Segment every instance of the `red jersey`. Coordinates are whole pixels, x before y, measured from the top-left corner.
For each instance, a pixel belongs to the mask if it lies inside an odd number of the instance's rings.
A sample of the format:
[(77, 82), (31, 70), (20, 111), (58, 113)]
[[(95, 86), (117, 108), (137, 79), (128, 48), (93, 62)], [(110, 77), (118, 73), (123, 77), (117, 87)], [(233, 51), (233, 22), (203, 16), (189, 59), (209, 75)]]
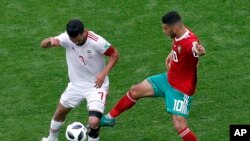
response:
[(168, 81), (172, 87), (173, 87), (179, 91), (190, 96), (194, 94), (196, 86), (197, 80), (197, 72), (198, 58), (199, 56), (193, 51), (193, 47), (197, 46), (199, 42), (197, 37), (191, 31), (187, 30), (187, 32), (181, 37), (177, 39), (176, 38), (173, 40), (172, 53), (173, 58), (172, 59), (170, 68), (168, 72)]

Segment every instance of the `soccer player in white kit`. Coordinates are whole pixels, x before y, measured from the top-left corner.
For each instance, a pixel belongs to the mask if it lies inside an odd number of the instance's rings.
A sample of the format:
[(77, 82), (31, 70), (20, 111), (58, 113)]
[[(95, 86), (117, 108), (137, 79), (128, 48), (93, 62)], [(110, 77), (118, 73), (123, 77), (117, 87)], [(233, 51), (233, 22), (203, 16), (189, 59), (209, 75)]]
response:
[[(61, 96), (60, 101), (57, 108), (51, 121), (50, 128), (50, 133), (48, 137), (42, 138), (42, 141), (58, 141), (59, 130), (64, 123), (66, 117), (72, 108), (74, 108), (80, 104), (83, 100), (87, 100), (87, 108), (89, 112), (88, 124), (90, 130), (88, 134), (88, 141), (99, 141), (99, 131), (100, 127), (99, 123), (101, 118), (104, 111), (106, 98), (108, 91), (109, 85), (108, 74), (112, 68), (116, 63), (119, 57), (118, 51), (107, 41), (102, 37), (98, 35), (91, 31), (84, 29), (84, 24), (78, 19), (73, 19), (68, 22), (66, 28), (66, 32), (62, 33), (56, 37), (52, 37), (44, 39), (41, 43), (41, 48), (46, 48), (62, 46), (66, 49), (66, 57), (68, 68), (68, 75), (70, 81), (66, 89)], [(106, 64), (104, 58), (106, 55), (109, 58)]]

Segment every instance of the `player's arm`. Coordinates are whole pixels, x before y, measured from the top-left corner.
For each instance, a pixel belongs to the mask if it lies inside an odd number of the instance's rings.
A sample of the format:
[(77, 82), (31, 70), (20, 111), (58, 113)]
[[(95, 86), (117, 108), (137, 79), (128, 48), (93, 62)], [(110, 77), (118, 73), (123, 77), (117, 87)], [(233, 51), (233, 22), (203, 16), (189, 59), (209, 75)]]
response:
[(103, 54), (109, 57), (108, 61), (103, 71), (104, 71), (107, 75), (116, 63), (119, 58), (119, 54), (118, 52), (114, 47), (110, 46), (108, 50), (107, 48), (107, 51)]
[(192, 48), (192, 49), (197, 55), (201, 56), (205, 55), (206, 51), (204, 47), (202, 45), (198, 44), (197, 45)]
[(119, 54), (117, 50), (113, 47), (111, 46), (105, 51), (104, 55), (107, 56), (109, 57), (107, 58), (109, 58), (107, 63), (106, 64), (106, 65), (100, 74), (97, 76), (96, 83), (95, 87), (98, 88), (100, 88), (101, 87), (103, 82), (105, 78), (114, 66), (119, 58)]
[(60, 45), (60, 41), (58, 39), (51, 37), (44, 39), (41, 43), (40, 45), (42, 48), (46, 48), (57, 47)]
[(173, 52), (172, 49), (166, 59), (166, 63), (165, 61), (166, 65), (166, 66), (169, 70), (173, 56)]

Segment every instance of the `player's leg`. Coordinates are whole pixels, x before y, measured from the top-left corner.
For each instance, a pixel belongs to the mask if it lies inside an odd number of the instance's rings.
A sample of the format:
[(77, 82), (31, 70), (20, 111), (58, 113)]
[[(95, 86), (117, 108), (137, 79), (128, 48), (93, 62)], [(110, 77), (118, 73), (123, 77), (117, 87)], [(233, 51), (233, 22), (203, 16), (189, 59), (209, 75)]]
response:
[(197, 141), (197, 139), (195, 135), (188, 127), (187, 123), (187, 119), (185, 117), (178, 115), (173, 115), (173, 119), (174, 127), (178, 133), (180, 137), (181, 137), (183, 141)]
[(59, 102), (57, 109), (54, 114), (52, 121), (51, 119), (50, 130), (48, 138), (43, 138), (43, 140), (41, 141), (56, 141), (59, 139), (57, 139), (59, 132), (60, 128), (63, 126), (66, 116), (69, 112), (71, 110), (70, 108), (66, 108), (60, 103)]
[(140, 83), (131, 87), (127, 93), (121, 98), (109, 113), (109, 114), (111, 118), (115, 118), (119, 116), (120, 114), (134, 106), (134, 105), (140, 98), (145, 97), (149, 97), (154, 95), (154, 93), (153, 89), (151, 85), (148, 81), (147, 79)]
[(101, 122), (101, 126), (109, 126), (111, 127), (115, 125), (115, 118), (119, 116), (120, 114), (134, 106), (137, 101), (141, 98), (146, 97), (150, 97), (159, 96), (161, 95), (156, 95), (156, 93), (159, 94), (162, 92), (159, 90), (158, 83), (162, 82), (161, 81), (161, 79), (166, 79), (165, 74), (160, 74), (158, 75), (152, 76), (146, 79), (140, 83), (131, 87), (129, 91), (123, 96), (111, 110), (108, 114), (102, 117)]
[(81, 101), (83, 98), (81, 92), (80, 94), (78, 90), (76, 90), (70, 83), (67, 88), (63, 94), (61, 96), (60, 101), (57, 108), (51, 121), (50, 128), (50, 133), (48, 137), (49, 138), (43, 138), (42, 141), (56, 141), (59, 139), (57, 139), (59, 132), (60, 128), (63, 126), (65, 119), (67, 115), (70, 111), (73, 108), (79, 105)]
[(99, 137), (100, 123), (100, 119), (102, 116), (103, 115), (102, 112), (92, 110), (90, 111), (89, 112), (89, 118), (88, 122), (89, 124), (88, 129), (89, 127), (88, 131), (89, 129), (88, 136), (88, 141), (99, 141)]
[(175, 130), (177, 131), (179, 135), (183, 140), (184, 141), (197, 141), (197, 139), (193, 132), (189, 129), (187, 123), (187, 119), (189, 114), (190, 108), (190, 106), (192, 102), (192, 96), (189, 96), (182, 93), (172, 87), (171, 86), (167, 81), (165, 88), (166, 86), (165, 98), (167, 111), (172, 114), (173, 114), (173, 122)]
[(89, 113), (88, 126), (88, 141), (99, 141), (99, 140), (100, 120), (103, 114), (105, 106), (107, 93), (107, 87), (103, 87), (99, 89), (92, 88), (94, 89), (90, 90), (89, 91), (87, 97), (86, 95), (88, 109)]

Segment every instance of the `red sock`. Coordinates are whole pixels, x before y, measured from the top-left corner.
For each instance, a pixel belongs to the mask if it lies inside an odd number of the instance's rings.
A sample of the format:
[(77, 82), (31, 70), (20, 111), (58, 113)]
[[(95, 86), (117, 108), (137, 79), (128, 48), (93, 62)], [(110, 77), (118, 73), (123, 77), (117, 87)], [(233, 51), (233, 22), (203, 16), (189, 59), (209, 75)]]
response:
[(181, 131), (179, 133), (180, 138), (181, 137), (183, 141), (197, 141), (197, 139), (194, 133), (187, 127), (185, 128)]
[(129, 109), (135, 104), (137, 100), (135, 100), (132, 98), (130, 93), (129, 92), (124, 96), (122, 97), (116, 105), (115, 108), (114, 106), (110, 112), (110, 115), (115, 118), (121, 114), (123, 112)]

